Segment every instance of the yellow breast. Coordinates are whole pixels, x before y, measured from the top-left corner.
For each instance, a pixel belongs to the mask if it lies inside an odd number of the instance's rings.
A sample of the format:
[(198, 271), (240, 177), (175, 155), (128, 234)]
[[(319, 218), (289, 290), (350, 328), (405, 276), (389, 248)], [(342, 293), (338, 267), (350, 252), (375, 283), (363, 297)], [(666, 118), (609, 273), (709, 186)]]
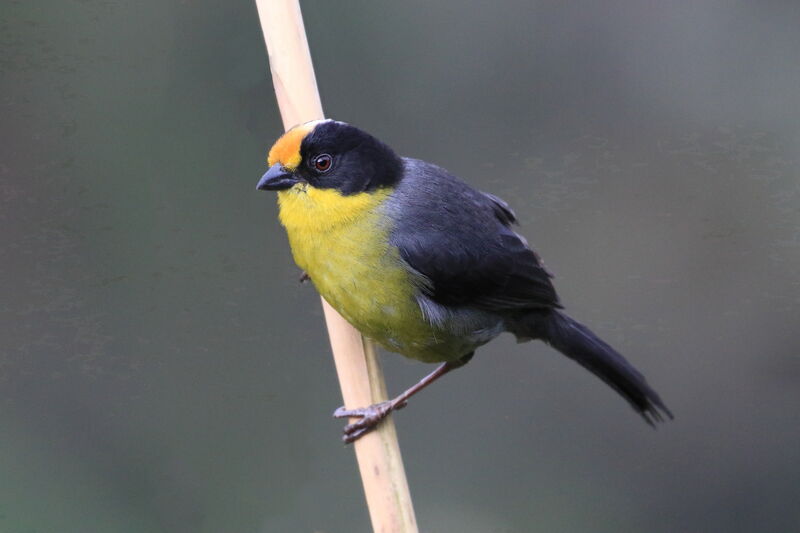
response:
[(279, 192), (280, 220), (287, 230), (293, 255), (297, 264), (309, 274), (317, 287), (326, 298), (339, 292), (343, 285), (352, 282), (354, 270), (362, 274), (380, 268), (387, 251), (387, 228), (379, 220), (377, 209), (385, 199), (387, 194), (383, 192), (345, 196), (331, 189), (317, 189), (304, 184)]
[(406, 271), (401, 265), (397, 250), (388, 244), (388, 227), (378, 211), (389, 193), (388, 189), (346, 196), (332, 190), (299, 185), (291, 189), (279, 193), (280, 218), (287, 231), (295, 262), (308, 273), (317, 289), (327, 301), (361, 332), (383, 344), (390, 349), (402, 351), (400, 344), (429, 338), (430, 334), (413, 295), (413, 287)]

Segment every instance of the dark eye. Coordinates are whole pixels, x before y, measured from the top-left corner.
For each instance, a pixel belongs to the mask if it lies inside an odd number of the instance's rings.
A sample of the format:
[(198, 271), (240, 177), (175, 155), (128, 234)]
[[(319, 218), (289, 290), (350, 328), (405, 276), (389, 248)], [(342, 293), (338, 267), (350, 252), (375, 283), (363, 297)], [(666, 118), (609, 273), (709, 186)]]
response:
[(313, 165), (316, 170), (320, 172), (327, 172), (331, 168), (332, 164), (332, 157), (327, 154), (320, 154), (313, 159)]

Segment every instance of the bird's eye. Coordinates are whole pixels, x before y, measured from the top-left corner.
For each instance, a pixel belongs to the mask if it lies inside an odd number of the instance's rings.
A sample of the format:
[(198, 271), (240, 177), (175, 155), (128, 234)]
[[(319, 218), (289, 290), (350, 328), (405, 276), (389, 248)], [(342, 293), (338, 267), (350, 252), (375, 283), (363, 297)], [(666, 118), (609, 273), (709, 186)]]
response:
[(313, 159), (313, 165), (316, 170), (320, 172), (326, 172), (331, 169), (332, 163), (332, 157), (327, 154), (320, 154)]

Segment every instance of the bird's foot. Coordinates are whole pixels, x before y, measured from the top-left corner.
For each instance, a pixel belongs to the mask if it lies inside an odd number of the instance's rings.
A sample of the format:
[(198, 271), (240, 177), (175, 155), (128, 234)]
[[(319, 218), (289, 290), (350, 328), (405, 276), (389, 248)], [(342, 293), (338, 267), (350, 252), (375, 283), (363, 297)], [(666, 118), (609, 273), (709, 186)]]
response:
[(392, 411), (401, 409), (407, 405), (407, 402), (403, 400), (392, 400), (371, 405), (367, 407), (351, 409), (346, 409), (343, 407), (338, 408), (332, 415), (336, 418), (355, 418), (360, 419), (355, 422), (348, 424), (343, 431), (343, 441), (347, 444), (351, 443), (368, 433), (377, 427)]
[(303, 270), (299, 278), (299, 281), (301, 284), (306, 283), (306, 282), (311, 280), (310, 276), (304, 271)]

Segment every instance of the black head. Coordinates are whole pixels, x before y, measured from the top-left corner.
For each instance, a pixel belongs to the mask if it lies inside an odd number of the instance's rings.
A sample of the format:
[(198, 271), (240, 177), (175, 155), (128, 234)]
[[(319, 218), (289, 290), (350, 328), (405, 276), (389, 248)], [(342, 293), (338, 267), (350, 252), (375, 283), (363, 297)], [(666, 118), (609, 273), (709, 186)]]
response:
[(402, 176), (402, 162), (392, 149), (371, 135), (347, 123), (330, 120), (325, 120), (302, 125), (292, 129), (279, 139), (271, 149), (269, 159), (270, 169), (259, 182), (258, 188), (274, 190), (286, 189), (298, 183), (304, 183), (316, 188), (336, 189), (345, 195), (349, 195), (395, 185)]

